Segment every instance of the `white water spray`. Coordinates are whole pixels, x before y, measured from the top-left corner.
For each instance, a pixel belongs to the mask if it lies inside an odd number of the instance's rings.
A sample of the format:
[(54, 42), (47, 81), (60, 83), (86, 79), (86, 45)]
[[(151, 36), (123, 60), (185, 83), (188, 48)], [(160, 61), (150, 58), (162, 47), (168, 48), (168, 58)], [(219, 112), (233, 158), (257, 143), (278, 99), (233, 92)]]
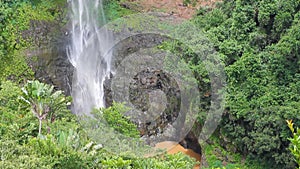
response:
[(67, 50), (69, 60), (74, 67), (73, 79), (72, 84), (73, 112), (79, 115), (85, 114), (90, 115), (91, 110), (94, 108), (105, 107), (103, 83), (105, 79), (111, 70), (111, 53), (106, 54), (112, 43), (111, 41), (112, 37), (108, 31), (103, 31), (99, 32), (99, 27), (105, 24), (105, 18), (102, 4), (102, 0), (71, 0), (71, 17), (72, 21), (71, 36), (71, 43)]

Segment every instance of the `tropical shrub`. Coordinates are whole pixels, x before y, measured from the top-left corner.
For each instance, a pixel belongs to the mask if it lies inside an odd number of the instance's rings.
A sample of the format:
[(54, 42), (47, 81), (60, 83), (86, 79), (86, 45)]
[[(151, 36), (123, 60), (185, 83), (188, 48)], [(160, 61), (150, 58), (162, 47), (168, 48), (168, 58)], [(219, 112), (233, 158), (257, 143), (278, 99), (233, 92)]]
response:
[(54, 122), (56, 117), (58, 114), (67, 113), (69, 112), (67, 108), (67, 107), (70, 103), (68, 98), (67, 98), (63, 95), (62, 91), (53, 91), (55, 86), (51, 86), (47, 84), (42, 83), (36, 80), (34, 81), (29, 81), (22, 89), (22, 96), (19, 98), (26, 103), (31, 107), (32, 112), (37, 118), (39, 122), (39, 135), (41, 134), (42, 124), (42, 120), (46, 120), (50, 122)]

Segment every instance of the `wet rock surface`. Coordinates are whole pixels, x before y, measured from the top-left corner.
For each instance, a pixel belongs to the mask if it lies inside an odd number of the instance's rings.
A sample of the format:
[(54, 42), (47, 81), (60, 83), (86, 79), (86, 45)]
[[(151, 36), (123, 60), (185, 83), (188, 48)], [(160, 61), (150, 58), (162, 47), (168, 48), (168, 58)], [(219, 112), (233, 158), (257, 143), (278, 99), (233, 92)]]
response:
[[(162, 70), (151, 67), (138, 72), (133, 76), (129, 85), (129, 97), (130, 101), (141, 114), (126, 114), (137, 118), (132, 120), (138, 127), (141, 137), (149, 143), (154, 143), (167, 140), (181, 141), (175, 139), (174, 136), (180, 137), (180, 124), (174, 125), (174, 121), (179, 117), (181, 98), (179, 87), (175, 80), (167, 73)], [(67, 95), (71, 94), (72, 77), (74, 69), (68, 59), (66, 50), (69, 36), (65, 28), (60, 28), (60, 31), (55, 33), (57, 38), (44, 38), (44, 42), (39, 42), (39, 48), (27, 52), (28, 57), (36, 57), (37, 59), (29, 63), (34, 70), (36, 78), (46, 83), (54, 85), (58, 89), (63, 90)], [(142, 48), (149, 48), (157, 46), (168, 40), (168, 37), (155, 34), (141, 34), (127, 38), (114, 46), (113, 55), (114, 67), (118, 67), (124, 58), (131, 54), (136, 52)], [(114, 77), (113, 73), (104, 81), (105, 97), (106, 106), (110, 106), (113, 102), (111, 84)], [(180, 143), (186, 148), (190, 148), (201, 154), (201, 148), (197, 140), (191, 133)], [(50, 31), (51, 24), (46, 25), (38, 23), (33, 23), (33, 31), (37, 29), (41, 31), (40, 36), (49, 36), (45, 33)], [(185, 118), (183, 115), (179, 118)], [(30, 32), (25, 33), (30, 35)], [(144, 121), (138, 120), (143, 119)], [(40, 26), (43, 28), (38, 28)]]
[[(132, 79), (127, 79), (129, 84), (129, 101), (137, 111), (131, 111), (126, 114), (137, 126), (141, 136), (143, 138), (150, 143), (158, 142), (164, 139), (171, 139), (175, 134), (176, 129), (171, 125), (177, 118), (180, 112), (181, 94), (176, 80), (172, 78), (172, 76), (162, 70), (150, 66), (137, 72), (132, 76), (128, 76)], [(127, 39), (116, 46), (114, 52), (114, 67), (117, 68), (122, 64), (125, 58), (133, 53), (139, 53), (138, 51), (144, 48), (148, 48), (159, 45), (168, 38), (155, 35), (139, 35)], [(104, 81), (105, 97), (106, 106), (111, 106), (113, 101), (112, 96), (112, 82), (115, 78), (111, 73), (111, 78)], [(139, 67), (138, 63), (131, 62), (124, 66), (127, 67)], [(159, 54), (153, 59), (158, 60), (163, 59)], [(162, 133), (168, 133), (169, 136), (165, 134), (164, 137), (160, 137)], [(141, 58), (138, 54), (134, 57)], [(144, 62), (150, 61), (144, 58)]]
[(177, 118), (179, 113), (181, 100), (180, 95), (180, 91), (178, 86), (175, 80), (169, 75), (161, 70), (148, 70), (150, 69), (139, 72), (133, 79), (135, 80), (130, 85), (129, 98), (132, 104), (138, 109), (142, 112), (137, 119), (144, 119), (143, 124), (140, 120), (137, 125), (140, 132), (141, 136), (150, 136), (160, 134), (162, 134), (168, 124), (172, 124)]
[(70, 95), (71, 91), (72, 74), (73, 74), (74, 69), (67, 59), (66, 50), (63, 46), (65, 45), (63, 44), (56, 44), (53, 46), (48, 47), (48, 49), (42, 49), (36, 50), (32, 53), (30, 55), (37, 57), (35, 60), (30, 63), (35, 73), (35, 77), (39, 80), (46, 83), (54, 85), (56, 89), (62, 90), (66, 93), (64, 94)]
[(35, 77), (39, 80), (48, 84), (54, 85), (56, 89), (63, 90), (65, 94), (70, 95), (72, 76), (74, 70), (68, 59), (66, 51), (67, 46), (68, 42), (68, 34), (66, 26), (62, 24), (63, 17), (55, 21), (31, 20), (30, 23), (30, 27), (22, 32), (22, 38), (26, 40), (28, 43), (32, 44), (33, 48), (29, 50), (25, 51), (25, 53), (28, 58), (30, 67), (32, 68), (35, 73)]

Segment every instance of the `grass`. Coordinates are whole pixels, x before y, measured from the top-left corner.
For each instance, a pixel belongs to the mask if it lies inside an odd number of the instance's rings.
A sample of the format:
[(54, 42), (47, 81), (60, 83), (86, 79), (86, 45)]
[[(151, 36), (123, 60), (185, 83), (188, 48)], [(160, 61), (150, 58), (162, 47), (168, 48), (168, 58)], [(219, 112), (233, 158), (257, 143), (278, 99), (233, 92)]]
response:
[(104, 4), (104, 9), (107, 21), (111, 21), (122, 17), (127, 15), (134, 14), (135, 12), (129, 9), (125, 8), (121, 6), (119, 1), (113, 0), (110, 1)]

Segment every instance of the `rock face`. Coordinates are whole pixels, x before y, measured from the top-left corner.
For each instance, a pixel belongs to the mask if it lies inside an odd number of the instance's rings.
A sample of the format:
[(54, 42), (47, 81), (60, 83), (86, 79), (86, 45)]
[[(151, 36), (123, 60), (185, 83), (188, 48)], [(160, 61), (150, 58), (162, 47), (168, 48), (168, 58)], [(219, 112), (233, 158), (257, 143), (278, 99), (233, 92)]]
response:
[[(175, 80), (161, 70), (145, 70), (138, 73), (134, 78), (134, 83), (130, 85), (130, 100), (135, 106), (135, 107), (144, 112), (144, 116), (152, 116), (151, 118), (147, 117), (145, 118), (150, 119), (154, 119), (147, 122), (143, 124), (138, 124), (138, 128), (141, 132), (141, 136), (147, 135), (149, 136), (157, 134), (162, 133), (167, 124), (171, 124), (175, 121), (178, 116), (180, 108), (180, 91), (178, 86)], [(163, 93), (166, 99), (159, 97)], [(168, 102), (161, 104), (161, 102), (166, 100)], [(155, 97), (150, 97), (151, 93)], [(152, 107), (150, 107), (149, 102), (151, 102)], [(163, 112), (159, 112), (160, 110), (164, 110)], [(156, 107), (158, 106), (164, 106), (162, 107)]]
[[(179, 88), (175, 80), (167, 73), (159, 69), (155, 69), (150, 67), (135, 74), (129, 85), (129, 96), (130, 102), (143, 113), (135, 116), (139, 119), (150, 119), (144, 122), (135, 121), (136, 124), (140, 132), (141, 137), (147, 141), (156, 143), (163, 140), (156, 139), (166, 130), (169, 130), (170, 136), (165, 137), (164, 139), (172, 140), (172, 134), (174, 137), (174, 126), (172, 129), (172, 123), (178, 118), (181, 100), (181, 96)], [(59, 28), (60, 31), (56, 32), (54, 36), (59, 38), (44, 39), (44, 42), (39, 42), (38, 48), (35, 50), (27, 52), (28, 57), (36, 57), (35, 61), (31, 60), (30, 64), (35, 71), (36, 78), (42, 81), (53, 85), (58, 89), (63, 90), (67, 95), (71, 94), (72, 75), (74, 70), (68, 59), (67, 54), (68, 34), (66, 30), (67, 29)], [(126, 39), (115, 46), (113, 52), (115, 67), (117, 67), (125, 57), (137, 51), (142, 48), (150, 48), (159, 45), (169, 38), (159, 35), (147, 35), (141, 34)], [(197, 153), (201, 154), (201, 148), (195, 135), (191, 131), (180, 143), (183, 147), (194, 150)], [(111, 77), (105, 80), (104, 85), (106, 106), (110, 106), (113, 101), (112, 97), (111, 84), (113, 78), (114, 78), (112, 73)], [(37, 23), (33, 22), (31, 30), (32, 32), (39, 30), (43, 36), (53, 36), (53, 34), (46, 33), (51, 29), (43, 26), (46, 24)], [(24, 33), (30, 35), (30, 31)], [(51, 23), (47, 25), (51, 28)], [(166, 101), (162, 104), (160, 101)], [(151, 114), (150, 112), (155, 112), (155, 114)]]
[[(133, 78), (132, 82), (129, 87), (129, 101), (133, 104), (135, 108), (139, 110), (140, 114), (127, 114), (135, 122), (142, 137), (144, 136), (149, 137), (158, 135), (163, 133), (165, 128), (173, 123), (177, 118), (179, 113), (181, 100), (179, 87), (174, 79), (168, 74), (161, 70), (155, 70), (147, 69), (149, 70), (144, 70), (136, 74)], [(108, 92), (111, 90), (106, 90), (106, 103), (109, 107), (112, 103), (111, 94)], [(106, 84), (106, 89), (110, 89), (110, 80), (108, 80)], [(141, 122), (141, 119), (146, 120)]]
[(33, 49), (31, 49), (25, 52), (28, 58), (30, 67), (32, 68), (35, 73), (35, 77), (39, 80), (46, 83), (54, 85), (56, 89), (63, 90), (65, 94), (70, 95), (70, 85), (72, 80), (73, 68), (68, 60), (66, 50), (68, 42), (67, 29), (60, 23), (63, 23), (59, 20), (51, 22), (49, 21), (43, 21), (31, 20), (29, 29), (22, 32), (22, 38), (26, 40), (33, 45)]
[(64, 94), (70, 95), (71, 91), (71, 89), (72, 75), (74, 70), (72, 66), (69, 62), (67, 58), (65, 44), (61, 43), (62, 44), (56, 44), (52, 46), (51, 46), (47, 49), (43, 49), (37, 50), (29, 55), (37, 56), (36, 60), (31, 62), (31, 65), (35, 73), (35, 77), (41, 81), (45, 82), (46, 83), (54, 85), (56, 89), (62, 90), (66, 93)]
[[(142, 113), (138, 115), (129, 115), (132, 120), (138, 127), (141, 137), (149, 143), (155, 143), (166, 140), (177, 140), (172, 137), (176, 136), (180, 137), (180, 133), (176, 134), (176, 129), (172, 125), (178, 117), (181, 104), (181, 94), (177, 82), (172, 77), (172, 76), (162, 70), (149, 67), (136, 73), (132, 78), (129, 88), (129, 99), (136, 109), (140, 110)], [(159, 45), (169, 38), (158, 35), (137, 35), (137, 36), (128, 38), (115, 46), (113, 54), (115, 63), (114, 67), (118, 67), (118, 66), (124, 58), (132, 53), (138, 52), (137, 51), (142, 48), (148, 48)], [(193, 132), (189, 132), (185, 138), (179, 143), (184, 147), (192, 150), (201, 155), (201, 147), (196, 136)], [(113, 77), (111, 73), (111, 78), (106, 80), (104, 84), (105, 92), (105, 98), (106, 106), (110, 106), (113, 101), (111, 94), (111, 85)], [(160, 140), (160, 137), (163, 132), (170, 133), (170, 134)], [(147, 121), (139, 121), (139, 119), (150, 119)], [(165, 101), (165, 104), (160, 104), (161, 99)], [(160, 103), (156, 105), (163, 107), (155, 107), (156, 103)], [(153, 100), (154, 97), (158, 100)], [(136, 116), (136, 119), (131, 118)], [(135, 66), (133, 64), (128, 66)], [(154, 112), (156, 113), (149, 113)]]
[[(137, 112), (133, 112), (126, 114), (138, 127), (141, 137), (150, 142), (159, 142), (156, 137), (163, 133), (165, 128), (173, 123), (177, 118), (179, 113), (181, 100), (179, 87), (175, 80), (167, 73), (162, 70), (154, 68), (150, 66), (136, 73), (130, 81), (129, 88), (129, 100), (136, 110), (140, 110)], [(137, 53), (141, 49), (150, 48), (159, 45), (164, 41), (168, 39), (167, 37), (155, 34), (141, 34), (126, 39), (114, 47), (113, 57), (114, 59), (114, 63), (113, 67), (117, 68), (125, 58), (133, 53)], [(111, 81), (115, 78), (111, 74), (111, 78), (106, 80), (104, 84), (105, 98), (106, 106), (111, 106), (113, 101), (111, 92)], [(131, 62), (129, 66), (139, 66)], [(157, 60), (161, 59), (158, 54)], [(139, 58), (138, 53), (136, 57)]]

